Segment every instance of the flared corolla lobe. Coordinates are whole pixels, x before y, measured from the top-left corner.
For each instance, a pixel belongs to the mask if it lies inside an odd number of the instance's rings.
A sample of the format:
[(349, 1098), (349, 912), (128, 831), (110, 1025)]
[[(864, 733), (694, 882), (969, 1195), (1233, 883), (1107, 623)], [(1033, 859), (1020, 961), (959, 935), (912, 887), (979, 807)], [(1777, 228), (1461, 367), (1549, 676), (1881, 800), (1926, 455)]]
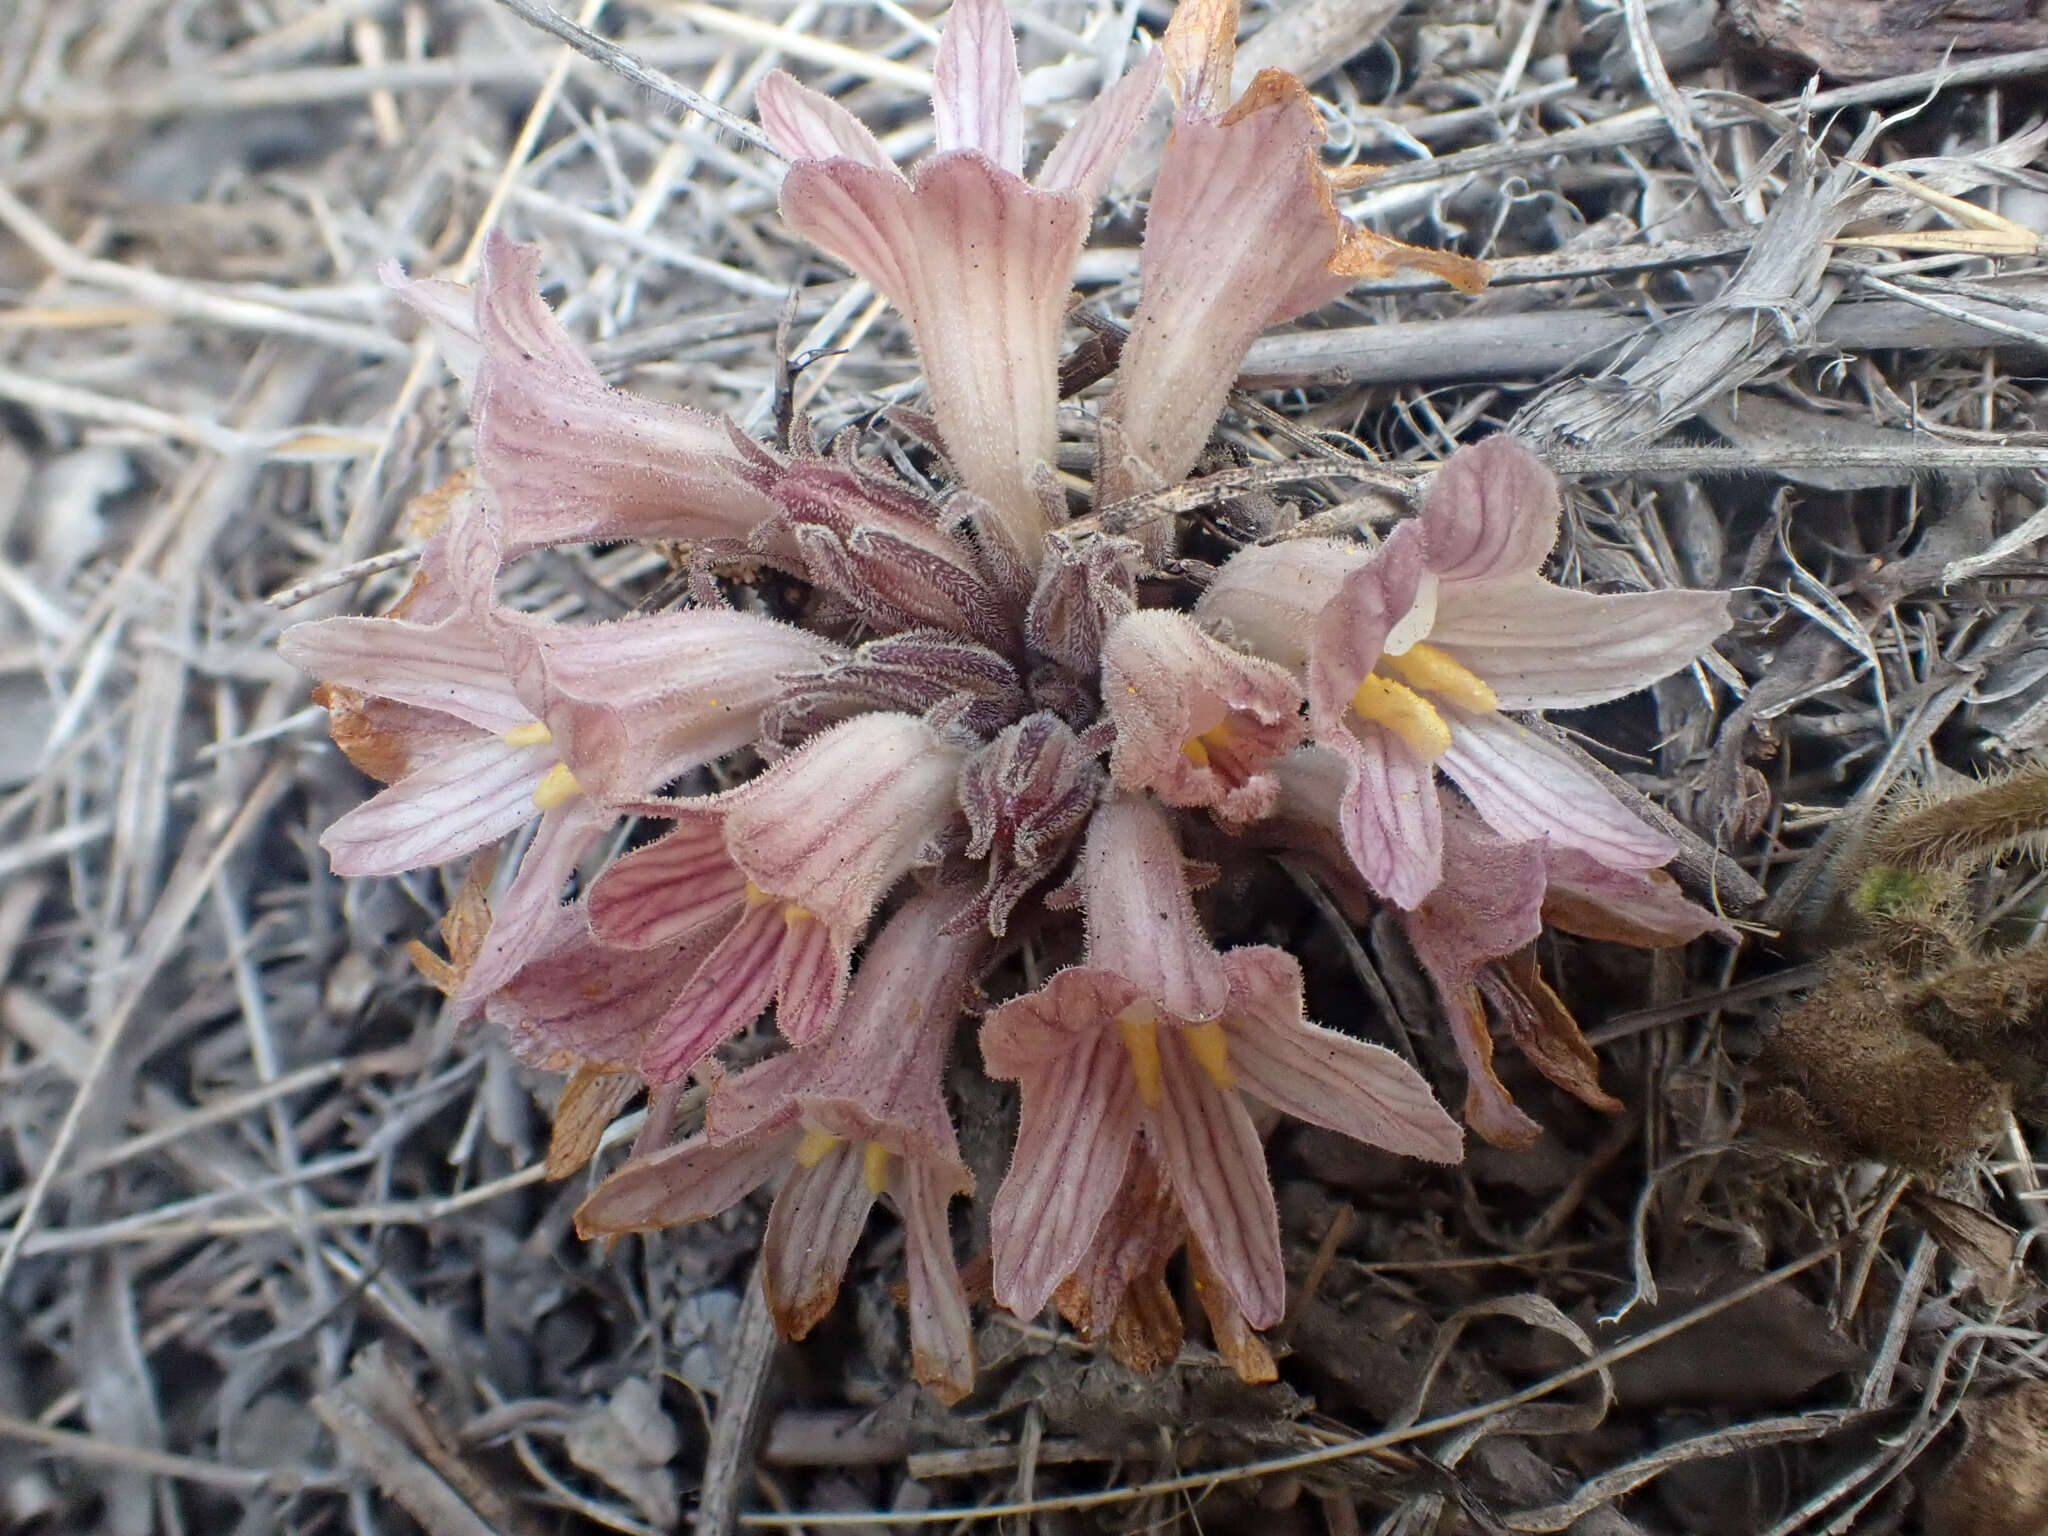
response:
[(1623, 697), (1691, 663), (1728, 624), (1725, 592), (1673, 591), (1610, 595), (1564, 590), (1541, 576), (1541, 566), (1558, 535), (1559, 500), (1554, 477), (1525, 448), (1503, 435), (1453, 454), (1430, 487), (1420, 514), (1368, 555), (1337, 541), (1306, 539), (1242, 551), (1223, 567), (1196, 612), (1306, 679), (1311, 730), (1319, 743), (1342, 754), (1352, 775), (1342, 810), (1346, 843), (1362, 875), (1385, 898), (1412, 910), (1443, 877), (1443, 831), (1433, 783), (1439, 768), (1498, 832), (1511, 839), (1547, 838), (1619, 870), (1645, 871), (1669, 861), (1677, 846), (1622, 805), (1563, 751), (1505, 715), (1504, 710), (1577, 707)]

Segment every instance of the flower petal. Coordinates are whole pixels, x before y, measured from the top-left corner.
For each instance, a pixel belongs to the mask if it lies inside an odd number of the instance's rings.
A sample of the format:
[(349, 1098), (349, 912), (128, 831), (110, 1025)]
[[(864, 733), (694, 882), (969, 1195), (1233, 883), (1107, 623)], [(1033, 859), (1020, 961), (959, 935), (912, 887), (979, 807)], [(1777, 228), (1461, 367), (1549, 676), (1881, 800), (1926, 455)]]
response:
[(894, 171), (891, 160), (871, 131), (836, 101), (803, 85), (781, 69), (768, 71), (755, 90), (755, 105), (762, 126), (777, 149), (793, 161), (845, 158), (884, 171)]
[(635, 1070), (649, 1031), (716, 938), (711, 933), (683, 943), (644, 949), (624, 949), (601, 944), (589, 933), (586, 913), (580, 904), (560, 909), (552, 937), (486, 1005), (489, 1021), (504, 1030), (513, 1053), (523, 1062), (543, 1070), (564, 1072), (581, 1063), (619, 1071)]
[(1436, 620), (1428, 639), (1491, 685), (1503, 710), (1575, 708), (1623, 697), (1689, 665), (1730, 624), (1726, 592), (1683, 590), (1606, 595), (1561, 589), (1536, 574), (1526, 574), (1479, 582), (1444, 584), (1439, 593)]
[(1542, 843), (1504, 840), (1462, 807), (1455, 807), (1444, 818), (1444, 878), (1427, 899), (1405, 916), (1403, 928), (1446, 1005), (1470, 985), (1481, 967), (1533, 943), (1541, 931), (1541, 909), (1546, 877)]
[(799, 163), (785, 177), (780, 206), (788, 226), (871, 281), (905, 317), (913, 332), (947, 455), (962, 482), (990, 504), (994, 516), (982, 532), (1003, 547), (996, 563), (1036, 571), (1049, 521), (1037, 484), (1039, 468), (1056, 460), (1059, 341), (1072, 267), (1086, 233), (1089, 207), (1077, 194), (1037, 190), (976, 152), (955, 150), (920, 165), (912, 187), (894, 173), (841, 161)]
[(957, 813), (955, 795), (965, 751), (916, 716), (880, 712), (862, 715), (815, 736), (803, 748), (725, 798), (725, 835), (733, 859), (758, 888), (822, 918), (842, 952), (856, 945), (877, 903), (920, 859)]
[(1421, 1076), (1393, 1052), (1309, 1023), (1303, 1015), (1301, 970), (1292, 955), (1273, 947), (1244, 947), (1225, 952), (1224, 962), (1231, 979), (1231, 1002), (1223, 1018), (1230, 1067), (1240, 1088), (1288, 1115), (1404, 1155), (1453, 1164), (1462, 1158), (1462, 1135)]
[(1574, 847), (1617, 869), (1648, 869), (1666, 864), (1678, 852), (1676, 842), (1634, 815), (1562, 751), (1524, 727), (1498, 714), (1476, 714), (1446, 706), (1443, 712), (1451, 728), (1451, 746), (1438, 763), (1491, 826), (1508, 839), (1548, 839), (1559, 847)]
[(1276, 1207), (1260, 1140), (1238, 1093), (1217, 1087), (1181, 1041), (1179, 1029), (1162, 1028), (1159, 1040), (1161, 1103), (1148, 1120), (1162, 1167), (1196, 1240), (1242, 1313), (1254, 1328), (1272, 1327), (1285, 1312), (1286, 1286)]
[(616, 820), (615, 814), (581, 797), (543, 814), (512, 882), (496, 906), (482, 947), (470, 966), (455, 1000), (459, 1009), (477, 1006), (486, 995), (509, 982), (546, 941), (557, 917), (565, 884), (596, 837)]
[(474, 407), (477, 463), (501, 515), (508, 554), (537, 546), (597, 539), (746, 540), (774, 511), (773, 503), (746, 478), (747, 466), (724, 421), (706, 414), (609, 390), (538, 296), (536, 250), (494, 241), (477, 294), (478, 329), (486, 349)]
[(961, 1160), (943, 1088), (955, 1032), (971, 982), (992, 947), (984, 932), (947, 933), (945, 923), (964, 898), (962, 887), (943, 885), (913, 897), (892, 915), (864, 953), (837, 1024), (818, 1051), (816, 1069), (802, 1089), (812, 1123), (846, 1138), (881, 1142), (902, 1159), (945, 1167), (958, 1192), (971, 1192), (974, 1182)]
[(1197, 602), (1193, 613), (1198, 622), (1226, 626), (1225, 637), (1296, 673), (1306, 673), (1318, 616), (1335, 599), (1346, 580), (1375, 559), (1375, 551), (1365, 545), (1324, 538), (1305, 538), (1276, 544), (1247, 546), (1225, 562)]
[(501, 620), (501, 644), (512, 678), (529, 710), (551, 729), (557, 751), (589, 796), (613, 804), (645, 797), (689, 769), (714, 761), (756, 739), (763, 709), (783, 695), (787, 674), (843, 657), (838, 648), (789, 624), (730, 610), (700, 608), (585, 626), (562, 625), (515, 613)]
[(1214, 1019), (1227, 999), (1227, 983), (1221, 959), (1210, 943), (1192, 904), (1181, 850), (1171, 821), (1147, 799), (1119, 794), (1095, 810), (1081, 856), (1079, 876), (1085, 910), (1088, 964), (1120, 974), (1163, 1014), (1190, 1022)]
[(1443, 998), (1448, 1026), (1468, 1079), (1467, 1093), (1461, 1111), (1468, 1126), (1488, 1144), (1510, 1150), (1526, 1149), (1542, 1136), (1542, 1127), (1517, 1106), (1492, 1067), (1494, 1047), (1480, 993), (1475, 985)]
[(1094, 206), (1134, 135), (1146, 120), (1156, 96), (1165, 57), (1156, 49), (1147, 52), (1119, 81), (1084, 110), (1050, 152), (1035, 177), (1035, 184), (1046, 191), (1072, 191)]
[(1302, 741), (1301, 692), (1283, 667), (1229, 650), (1205, 634), (1184, 614), (1151, 609), (1126, 616), (1111, 629), (1102, 652), (1102, 698), (1116, 727), (1110, 774), (1121, 789), (1150, 790), (1169, 806), (1209, 808), (1226, 827), (1236, 827), (1269, 814), (1278, 797), (1278, 785), (1265, 770), (1270, 762)]
[(747, 879), (730, 857), (719, 813), (696, 808), (680, 815), (674, 830), (655, 842), (615, 860), (594, 883), (587, 903), (593, 930), (601, 942), (634, 949), (679, 941), (710, 928), (740, 910)]
[(701, 1135), (633, 1160), (603, 1182), (576, 1211), (577, 1232), (584, 1239), (662, 1228), (705, 1219), (725, 1211), (776, 1174), (791, 1161), (801, 1132), (792, 1124), (756, 1136), (714, 1143)]
[(1425, 493), (1419, 520), (1426, 536), (1428, 567), (1446, 583), (1534, 573), (1540, 569), (1558, 538), (1560, 507), (1558, 484), (1549, 469), (1516, 439), (1502, 433), (1453, 453), (1438, 471)]
[(681, 1078), (717, 1046), (762, 1014), (774, 993), (779, 957), (787, 929), (781, 911), (774, 903), (756, 902), (747, 906), (736, 923), (710, 952), (649, 1035), (638, 1066), (650, 1083), (667, 1083)]
[(1000, 1304), (1026, 1319), (1041, 1311), (1059, 1282), (1076, 1269), (1121, 1187), (1137, 1131), (1138, 1096), (1129, 1058), (1110, 1021), (1134, 996), (1127, 983), (1098, 971), (1066, 970), (1038, 992), (1013, 1000), (991, 1014), (981, 1033), (984, 1059), (991, 1076), (1019, 1079), (1024, 1090), (1019, 1130), (1009, 1169), (991, 1209), (995, 1297)]
[(1148, 207), (1140, 267), (1140, 300), (1121, 354), (1116, 389), (1102, 411), (1097, 502), (1110, 503), (1184, 479), (1204, 447), (1250, 343), (1267, 327), (1325, 303), (1348, 289), (1351, 280), (1329, 272), (1343, 232), (1316, 154), (1325, 136), (1315, 105), (1299, 82), (1280, 71), (1268, 70), (1227, 115), (1212, 120), (1183, 109), (1168, 143)]
[(1711, 932), (1733, 941), (1737, 931), (1713, 913), (1687, 899), (1670, 876), (1657, 868), (1646, 872), (1614, 869), (1576, 849), (1551, 847), (1545, 853), (1547, 883), (1542, 913), (1547, 924), (1580, 936), (1654, 949), (1676, 947)]
[(1352, 570), (1314, 620), (1308, 656), (1308, 695), (1312, 720), (1319, 738), (1331, 737), (1365, 678), (1377, 666), (1388, 641), (1418, 607), (1434, 600), (1425, 567), (1422, 534), (1412, 521), (1392, 532), (1368, 562)]
[(1023, 161), (1023, 106), (1015, 43), (1003, 0), (955, 0), (946, 17), (934, 62), (932, 104), (937, 151), (975, 150), (1012, 175), (1021, 174)]
[(876, 1198), (864, 1179), (863, 1148), (841, 1141), (810, 1167), (797, 1166), (777, 1193), (763, 1240), (762, 1277), (770, 1311), (783, 1337), (799, 1341), (832, 1309), (848, 1262)]
[(393, 618), (337, 617), (294, 625), (278, 637), (278, 653), (285, 661), (315, 677), (381, 698), (448, 715), (495, 735), (530, 723), (535, 717), (514, 690), (492, 635), (484, 627), (459, 619), (428, 627)]
[(389, 875), (450, 860), (505, 837), (538, 814), (531, 797), (553, 760), (545, 748), (514, 748), (495, 737), (483, 737), (459, 749), (434, 758), (334, 822), (320, 838), (336, 874), (347, 877)]
[(1433, 767), (1394, 734), (1376, 723), (1358, 722), (1348, 733), (1319, 739), (1341, 753), (1348, 771), (1347, 785), (1338, 809), (1344, 846), (1360, 876), (1384, 899), (1412, 909), (1436, 886), (1443, 873), (1441, 811)]
[(954, 1189), (939, 1170), (913, 1161), (902, 1166), (890, 1185), (904, 1224), (909, 1327), (913, 1377), (948, 1405), (958, 1401), (972, 1390), (974, 1375), (972, 1324), (965, 1289), (954, 1257), (946, 1213)]
[(784, 912), (784, 936), (776, 957), (775, 987), (778, 1031), (794, 1045), (807, 1045), (823, 1038), (836, 1023), (847, 988), (851, 954), (836, 950), (826, 924), (813, 917), (799, 918)]
[(377, 271), (381, 282), (428, 323), (444, 361), (466, 389), (472, 389), (484, 352), (476, 331), (474, 290), (468, 286), (444, 279), (410, 279), (395, 260), (382, 264)]

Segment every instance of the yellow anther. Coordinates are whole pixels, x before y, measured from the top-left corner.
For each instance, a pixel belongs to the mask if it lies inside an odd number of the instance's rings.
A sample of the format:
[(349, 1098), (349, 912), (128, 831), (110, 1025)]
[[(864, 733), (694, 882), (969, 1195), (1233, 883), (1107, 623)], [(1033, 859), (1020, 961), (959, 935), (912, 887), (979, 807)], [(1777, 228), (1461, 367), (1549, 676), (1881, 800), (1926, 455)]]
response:
[(1220, 1023), (1212, 1021), (1185, 1028), (1182, 1038), (1191, 1053), (1217, 1087), (1228, 1090), (1236, 1085), (1229, 1063), (1226, 1037)]
[(566, 764), (556, 763), (545, 775), (532, 792), (532, 802), (540, 810), (547, 811), (561, 806), (581, 793), (581, 786)]
[(783, 917), (787, 928), (794, 928), (803, 922), (813, 919), (814, 914), (796, 903), (785, 903), (783, 909)]
[(773, 902), (777, 899), (749, 880), (744, 886), (744, 902), (749, 909)]
[(866, 1187), (871, 1194), (880, 1195), (886, 1190), (891, 1153), (880, 1142), (868, 1142), (863, 1148), (863, 1174)]
[(1215, 725), (1183, 742), (1181, 752), (1198, 767), (1209, 767), (1214, 754), (1230, 752), (1237, 744), (1230, 729), (1228, 716)]
[(553, 741), (551, 730), (544, 722), (536, 720), (502, 733), (501, 739), (509, 746), (520, 747), (544, 745)]
[(1433, 762), (1449, 749), (1451, 739), (1449, 727), (1430, 703), (1404, 684), (1370, 673), (1355, 691), (1351, 706), (1360, 718), (1386, 727), (1425, 760)]
[(812, 1127), (806, 1128), (795, 1155), (798, 1166), (805, 1168), (813, 1167), (838, 1145), (839, 1138), (828, 1132)]
[(1456, 706), (1475, 712), (1490, 712), (1498, 708), (1498, 697), (1489, 685), (1441, 649), (1418, 642), (1401, 655), (1383, 655), (1380, 664), (1410, 687), (1433, 695)]
[(1116, 1021), (1124, 1044), (1131, 1058), (1141, 1100), (1148, 1107), (1158, 1106), (1161, 1095), (1161, 1065), (1157, 1040), (1157, 1015), (1149, 1003), (1139, 1002), (1117, 1016)]

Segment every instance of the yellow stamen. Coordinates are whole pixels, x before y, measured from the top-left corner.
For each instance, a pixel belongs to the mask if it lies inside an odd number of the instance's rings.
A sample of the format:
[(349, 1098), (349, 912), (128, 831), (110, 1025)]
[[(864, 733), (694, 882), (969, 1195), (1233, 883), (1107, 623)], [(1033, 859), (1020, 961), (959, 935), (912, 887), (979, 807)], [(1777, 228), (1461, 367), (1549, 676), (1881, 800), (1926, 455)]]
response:
[(878, 1142), (869, 1142), (863, 1148), (863, 1174), (866, 1187), (871, 1194), (880, 1195), (886, 1188), (890, 1157), (888, 1149)]
[(813, 918), (814, 914), (796, 903), (784, 903), (783, 916), (787, 928), (794, 928), (803, 922)]
[(1182, 743), (1181, 752), (1197, 767), (1210, 767), (1212, 754), (1229, 752), (1235, 744), (1227, 715), (1224, 720)]
[(828, 1132), (812, 1127), (806, 1128), (795, 1155), (798, 1166), (805, 1168), (812, 1168), (837, 1146), (839, 1138)]
[(1124, 1044), (1131, 1057), (1140, 1097), (1147, 1107), (1159, 1105), (1161, 1094), (1161, 1065), (1157, 1040), (1157, 1016), (1150, 1004), (1139, 1002), (1118, 1015), (1116, 1021)]
[(532, 802), (540, 810), (547, 811), (561, 806), (581, 793), (581, 786), (565, 763), (556, 763), (532, 791)]
[(1456, 706), (1481, 713), (1498, 709), (1498, 697), (1490, 686), (1442, 650), (1424, 643), (1416, 643), (1400, 656), (1382, 655), (1381, 664), (1412, 688), (1432, 694)]
[(1361, 719), (1385, 726), (1421, 757), (1432, 763), (1449, 749), (1451, 739), (1449, 727), (1430, 703), (1405, 685), (1370, 673), (1357, 688), (1351, 706)]
[(750, 881), (747, 881), (744, 888), (744, 900), (747, 907), (752, 908), (775, 901), (774, 897)]
[(536, 720), (502, 733), (501, 739), (508, 745), (515, 747), (537, 746), (550, 743), (553, 739), (550, 729), (544, 722)]
[(1227, 1041), (1220, 1023), (1213, 1021), (1188, 1027), (1181, 1036), (1191, 1053), (1217, 1087), (1227, 1090), (1235, 1086), (1234, 1077), (1228, 1061)]

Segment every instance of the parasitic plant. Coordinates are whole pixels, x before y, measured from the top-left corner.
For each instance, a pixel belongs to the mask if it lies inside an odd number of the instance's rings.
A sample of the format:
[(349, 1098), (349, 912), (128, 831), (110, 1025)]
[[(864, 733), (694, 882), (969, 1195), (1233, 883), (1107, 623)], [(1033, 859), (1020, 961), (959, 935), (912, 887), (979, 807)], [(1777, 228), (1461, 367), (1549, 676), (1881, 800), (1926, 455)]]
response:
[[(1716, 925), (1661, 872), (1676, 848), (1515, 713), (1615, 699), (1691, 664), (1728, 622), (1722, 592), (1571, 592), (1540, 574), (1561, 529), (1558, 484), (1529, 450), (1502, 436), (1451, 455), (1412, 518), (1380, 543), (1277, 535), (1210, 568), (1169, 518), (1120, 538), (1085, 514), (1182, 483), (1196, 468), (1255, 335), (1399, 264), (1476, 286), (1478, 263), (1397, 245), (1344, 219), (1316, 155), (1322, 128), (1301, 82), (1269, 69), (1232, 99), (1235, 0), (1185, 0), (1157, 49), (1095, 103), (1027, 179), (1015, 45), (999, 0), (957, 0), (935, 61), (933, 155), (904, 172), (845, 109), (778, 73), (759, 86), (763, 126), (793, 161), (781, 194), (786, 224), (874, 285), (904, 316), (925, 373), (942, 496), (912, 484), (848, 435), (821, 454), (803, 426), (772, 446), (706, 414), (609, 390), (538, 296), (538, 253), (493, 236), (475, 289), (392, 276), (470, 390), (477, 462), (396, 611), (293, 628), (284, 654), (319, 680), (338, 746), (388, 787), (325, 834), (338, 873), (376, 875), (447, 862), (533, 829), (487, 914), (477, 865), (431, 969), (459, 1015), (502, 1027), (522, 1060), (569, 1073), (551, 1172), (587, 1158), (603, 1120), (644, 1084), (655, 1108), (637, 1151), (580, 1209), (587, 1236), (702, 1219), (777, 1181), (762, 1267), (774, 1317), (794, 1337), (823, 1317), (877, 1202), (903, 1223), (915, 1374), (949, 1400), (973, 1386), (968, 1299), (948, 1218), (976, 1181), (956, 1142), (945, 1083), (978, 1013), (978, 1063), (1022, 1102), (1014, 1155), (989, 1207), (993, 1298), (1027, 1316), (1049, 1303), (1129, 1358), (1159, 1359), (1179, 1325), (1159, 1276), (1185, 1246), (1219, 1342), (1247, 1373), (1272, 1369), (1252, 1331), (1280, 1320), (1287, 1290), (1259, 1105), (1431, 1163), (1459, 1160), (1463, 1133), (1417, 1070), (1389, 1051), (1308, 1020), (1298, 959), (1268, 944), (1218, 949), (1192, 894), (1221, 865), (1296, 853), (1349, 901), (1396, 907), (1444, 1001), (1468, 1074), (1467, 1123), (1504, 1145), (1538, 1134), (1491, 1072), (1491, 1018), (1558, 1084), (1604, 1108), (1596, 1061), (1532, 960), (1542, 923), (1635, 943), (1677, 944)], [(1176, 113), (1147, 214), (1138, 302), (1099, 421), (1092, 505), (1058, 474), (1062, 325), (1095, 201), (1164, 78)], [(493, 596), (500, 568), (534, 548), (600, 539), (687, 545), (688, 605), (585, 626), (510, 611)], [(771, 1012), (783, 1052), (729, 1076), (721, 1048)], [(709, 1089), (702, 1128), (674, 1140), (671, 1112), (689, 1075)], [(650, 834), (592, 867), (627, 817)]]

